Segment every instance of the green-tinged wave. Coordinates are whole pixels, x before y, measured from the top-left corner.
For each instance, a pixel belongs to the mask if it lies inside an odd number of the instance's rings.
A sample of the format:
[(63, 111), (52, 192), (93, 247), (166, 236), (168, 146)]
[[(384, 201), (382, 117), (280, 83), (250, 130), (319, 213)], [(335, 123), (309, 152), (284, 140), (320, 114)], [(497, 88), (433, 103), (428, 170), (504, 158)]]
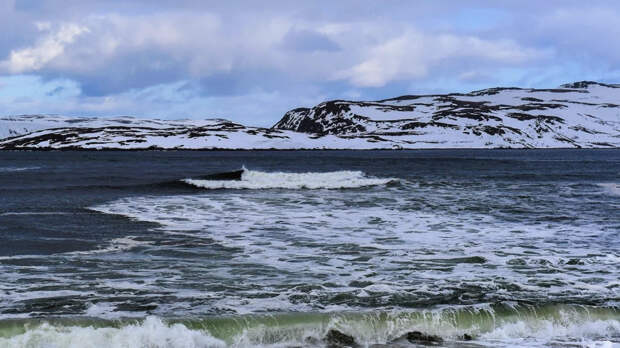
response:
[(554, 304), (536, 306), (524, 305), (513, 305), (504, 303), (495, 305), (439, 308), (428, 310), (382, 312), (344, 313), (292, 313), (286, 314), (191, 318), (167, 318), (149, 317), (141, 319), (129, 319), (109, 320), (94, 318), (13, 319), (0, 321), (0, 347), (193, 347), (314, 346), (324, 346), (326, 334), (331, 330), (336, 330), (352, 338), (361, 346), (398, 342), (406, 345), (411, 343), (403, 335), (415, 331), (441, 338), (448, 345), (471, 338), (476, 344), (496, 346), (513, 346), (515, 342), (537, 344), (558, 344), (574, 342), (620, 342), (620, 309), (616, 307), (600, 307)]

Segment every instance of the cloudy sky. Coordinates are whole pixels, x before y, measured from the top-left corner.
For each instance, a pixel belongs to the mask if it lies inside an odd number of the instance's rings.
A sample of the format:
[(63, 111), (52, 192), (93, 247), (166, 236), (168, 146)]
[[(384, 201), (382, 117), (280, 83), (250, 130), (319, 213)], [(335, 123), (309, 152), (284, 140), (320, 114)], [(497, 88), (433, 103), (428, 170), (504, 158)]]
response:
[(620, 83), (620, 2), (555, 0), (535, 1), (439, 1), (345, 0), (313, 1), (103, 0), (0, 0), (0, 115), (34, 113), (100, 116), (121, 115), (167, 118), (202, 118), (221, 117), (252, 125), (270, 126), (291, 108), (312, 105), (331, 99), (371, 100), (415, 93), (462, 92), (494, 86), (551, 87), (581, 79)]

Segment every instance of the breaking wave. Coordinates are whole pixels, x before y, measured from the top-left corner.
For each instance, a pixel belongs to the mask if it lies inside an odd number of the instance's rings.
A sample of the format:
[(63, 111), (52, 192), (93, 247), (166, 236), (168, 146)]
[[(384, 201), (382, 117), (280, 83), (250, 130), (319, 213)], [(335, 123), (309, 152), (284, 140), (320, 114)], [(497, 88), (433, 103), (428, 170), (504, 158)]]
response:
[(0, 334), (0, 347), (52, 347), (56, 348), (73, 347), (147, 347), (151, 348), (178, 347), (223, 347), (224, 343), (199, 330), (191, 330), (181, 324), (167, 325), (160, 318), (148, 317), (143, 322), (119, 327), (73, 326), (55, 325), (44, 323), (37, 327), (12, 337), (4, 338)]
[(183, 179), (185, 183), (198, 187), (208, 189), (332, 189), (357, 188), (371, 186), (384, 185), (397, 180), (393, 178), (373, 178), (360, 171), (348, 171), (293, 173), (279, 172), (265, 172), (250, 170), (244, 168), (239, 180), (215, 180), (193, 179)]
[(143, 320), (115, 321), (96, 319), (79, 319), (50, 321), (31, 319), (0, 322), (0, 346), (7, 347), (143, 347), (284, 347), (292, 346), (309, 347), (341, 346), (326, 339), (328, 331), (335, 330), (352, 338), (358, 346), (370, 346), (374, 344), (394, 344), (403, 347), (426, 343), (407, 339), (407, 333), (416, 331), (452, 347), (470, 339), (475, 346), (491, 346), (496, 347), (565, 345), (588, 346), (613, 346), (620, 338), (620, 325), (618, 308), (562, 305), (532, 306), (502, 304), (473, 307), (458, 307), (407, 312), (329, 313), (301, 313), (165, 320), (152, 316)]

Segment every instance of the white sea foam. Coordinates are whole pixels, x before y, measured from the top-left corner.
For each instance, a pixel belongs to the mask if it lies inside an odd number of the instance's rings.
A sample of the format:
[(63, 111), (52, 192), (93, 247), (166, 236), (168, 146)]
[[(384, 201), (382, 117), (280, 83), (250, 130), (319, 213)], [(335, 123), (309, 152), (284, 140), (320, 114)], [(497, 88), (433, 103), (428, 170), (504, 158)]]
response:
[(88, 327), (66, 327), (44, 324), (36, 328), (29, 330), (22, 334), (7, 338), (0, 337), (0, 346), (10, 348), (32, 347), (37, 348), (83, 348), (115, 347), (158, 348), (194, 348), (221, 347), (226, 346), (224, 342), (213, 337), (204, 331), (192, 330), (181, 324), (166, 325), (161, 319), (154, 317), (148, 317), (140, 324), (126, 326), (119, 328), (106, 327), (102, 328)]
[(115, 307), (109, 303), (105, 302), (103, 303), (90, 304), (86, 310), (84, 314), (89, 317), (104, 318), (109, 318), (107, 319), (118, 317), (115, 313), (114, 317), (110, 317), (110, 314), (114, 312)]
[[(620, 320), (593, 317), (583, 312), (566, 313), (561, 310), (540, 316), (530, 312), (522, 312), (518, 316), (496, 317), (491, 309), (468, 310), (449, 310), (410, 312), (311, 315), (307, 317), (289, 320), (287, 316), (258, 319), (240, 317), (232, 326), (219, 328), (219, 333), (225, 333), (226, 337), (216, 338), (209, 331), (192, 329), (180, 323), (172, 324), (164, 322), (158, 317), (150, 316), (140, 323), (124, 325), (120, 327), (67, 326), (46, 323), (34, 326), (27, 325), (24, 333), (1, 335), (0, 346), (9, 348), (36, 347), (70, 348), (77, 347), (139, 347), (158, 348), (193, 347), (197, 348), (218, 347), (322, 347), (327, 330), (335, 329), (353, 337), (362, 346), (394, 343), (398, 346), (407, 347), (412, 346), (401, 336), (413, 330), (442, 337), (450, 347), (462, 343), (463, 334), (471, 335), (474, 339), (469, 344), (479, 347), (537, 347), (560, 346), (603, 347), (617, 347), (620, 336)], [(205, 323), (197, 323), (199, 327), (216, 328)]]
[(28, 254), (26, 255), (18, 255), (4, 256), (0, 256), (0, 261), (7, 260), (12, 260), (25, 259), (36, 258), (40, 257), (40, 255)]
[[(131, 236), (116, 238), (109, 241), (102, 247), (90, 250), (74, 251), (55, 254), (51, 255), (56, 256), (62, 255), (64, 256), (81, 255), (89, 255), (113, 252), (127, 251), (136, 247), (143, 246), (151, 243), (147, 241), (141, 241), (134, 239), (136, 237)], [(41, 257), (41, 255), (29, 254), (31, 255), (22, 255), (0, 256), (0, 261), (5, 260), (32, 259)], [(49, 214), (53, 215), (55, 214), (51, 213)], [(1, 213), (0, 216), (4, 216)]]
[[(91, 208), (100, 212), (123, 215), (137, 220), (158, 223), (163, 233), (179, 238), (191, 238), (195, 244), (199, 240), (241, 250), (230, 256), (238, 264), (281, 270), (285, 282), (322, 284), (321, 279), (328, 279), (331, 284), (306, 293), (286, 292), (274, 297), (261, 297), (245, 292), (216, 296), (212, 306), (241, 313), (282, 308), (294, 311), (312, 310), (319, 300), (346, 292), (359, 299), (369, 296), (392, 296), (417, 294), (419, 299), (447, 296), (454, 292), (454, 287), (473, 287), (491, 296), (502, 298), (543, 298), (561, 296), (614, 298), (618, 293), (616, 270), (609, 273), (610, 265), (617, 265), (618, 254), (613, 242), (615, 232), (602, 225), (589, 223), (576, 225), (572, 222), (537, 223), (528, 221), (503, 221), (488, 215), (459, 211), (455, 213), (443, 210), (439, 214), (423, 206), (437, 205), (445, 191), (435, 189), (435, 196), (423, 191), (405, 198), (399, 197), (400, 187), (387, 187), (383, 190), (369, 190), (360, 195), (357, 191), (335, 191), (233, 192), (225, 195), (208, 193), (188, 195), (125, 198)], [(274, 279), (257, 272), (253, 277), (237, 279), (248, 288), (262, 282), (264, 291), (282, 291), (270, 286)], [(210, 273), (226, 276), (231, 270), (226, 263), (209, 265)], [(319, 303), (322, 310), (352, 309), (341, 303)], [(557, 241), (579, 246), (587, 235), (591, 242), (587, 247), (568, 248)], [(368, 285), (349, 285), (361, 279)], [(600, 276), (592, 278), (589, 272), (599, 272)], [(451, 207), (459, 208), (450, 200)]]
[(185, 179), (184, 182), (199, 187), (209, 189), (332, 189), (355, 188), (380, 185), (384, 185), (397, 179), (389, 178), (374, 178), (366, 176), (362, 171), (348, 171), (295, 173), (275, 172), (264, 172), (244, 169), (240, 180), (211, 180)]
[(99, 254), (104, 253), (125, 251), (141, 246), (148, 245), (150, 242), (136, 240), (134, 236), (125, 236), (127, 237), (116, 238), (111, 240), (103, 247), (97, 249), (82, 251), (77, 251), (65, 253), (63, 254), (67, 255), (82, 255)]
[[(142, 236), (114, 240), (97, 250), (73, 255), (59, 254), (37, 259), (37, 265), (49, 265), (49, 271), (24, 268), (29, 262), (1, 261), (0, 270), (6, 280), (0, 286), (8, 295), (0, 297), (0, 307), (19, 310), (27, 305), (46, 303), (48, 294), (35, 292), (41, 289), (74, 289), (85, 296), (77, 295), (55, 301), (80, 314), (88, 311), (110, 318), (132, 315), (180, 313), (190, 315), (276, 311), (340, 311), (387, 307), (400, 309), (431, 303), (453, 304), (456, 297), (472, 302), (494, 302), (507, 300), (602, 303), (612, 306), (618, 303), (618, 233), (615, 221), (597, 212), (574, 210), (575, 205), (554, 202), (556, 189), (544, 200), (514, 199), (511, 193), (530, 195), (531, 184), (515, 184), (498, 193), (493, 185), (483, 190), (460, 183), (416, 184), (403, 180), (402, 184), (351, 190), (256, 190), (206, 191), (172, 195), (132, 196), (91, 207), (97, 211), (155, 223), (160, 226)], [(64, 272), (65, 263), (83, 260), (100, 264), (106, 270), (81, 268), (77, 271)], [(586, 192), (597, 191), (587, 185), (576, 187)], [(31, 292), (38, 298), (25, 302)], [(567, 219), (545, 219), (561, 215)], [(600, 200), (599, 193), (589, 198)]]
[(620, 347), (620, 341), (610, 342), (610, 338), (616, 340), (620, 339), (620, 321), (612, 319), (604, 320), (566, 320), (566, 317), (559, 320), (520, 320), (500, 325), (489, 332), (483, 333), (479, 339), (482, 343), (507, 347), (545, 347), (551, 345), (563, 346), (575, 342), (584, 347)]
[[(22, 301), (45, 298), (53, 298), (79, 296), (85, 296), (94, 295), (94, 292), (87, 292), (75, 290), (31, 290), (27, 292), (20, 291), (18, 295), (18, 300)], [(7, 291), (3, 294), (6, 299), (15, 300), (16, 298), (17, 291), (13, 290), (14, 291)]]
[(599, 183), (598, 186), (602, 188), (607, 193), (614, 196), (620, 196), (620, 184), (616, 183)]

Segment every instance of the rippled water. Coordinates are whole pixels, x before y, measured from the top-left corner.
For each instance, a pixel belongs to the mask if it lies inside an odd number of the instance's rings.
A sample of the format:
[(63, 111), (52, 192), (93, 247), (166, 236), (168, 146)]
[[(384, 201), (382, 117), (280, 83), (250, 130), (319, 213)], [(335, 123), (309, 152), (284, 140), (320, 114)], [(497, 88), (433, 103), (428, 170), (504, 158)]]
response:
[[(362, 345), (385, 343), (412, 345), (399, 337), (412, 330), (445, 337), (444, 345), (459, 345), (463, 334), (473, 335), (475, 345), (504, 346), (537, 345), (610, 345), (620, 341), (620, 193), (620, 150), (494, 151), (350, 152), (299, 152), (3, 153), (0, 174), (0, 230), (6, 242), (0, 249), (0, 344), (11, 346), (78, 346), (82, 336), (99, 345), (155, 346), (215, 346), (296, 345), (321, 346), (327, 329), (335, 328), (354, 337)], [(237, 169), (247, 167), (240, 181), (207, 181), (200, 175)]]

